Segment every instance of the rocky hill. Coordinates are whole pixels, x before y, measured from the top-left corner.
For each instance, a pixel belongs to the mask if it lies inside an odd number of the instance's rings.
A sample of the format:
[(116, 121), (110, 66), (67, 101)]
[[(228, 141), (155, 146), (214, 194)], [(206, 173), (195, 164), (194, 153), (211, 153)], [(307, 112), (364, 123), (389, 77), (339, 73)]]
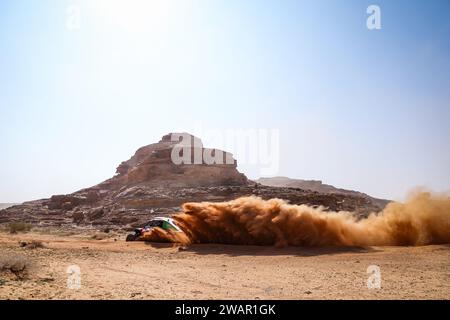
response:
[[(248, 183), (247, 177), (236, 170), (237, 163), (230, 153), (221, 150), (204, 148), (200, 139), (192, 135), (185, 133), (173, 133), (163, 136), (159, 142), (138, 149), (134, 155), (127, 161), (122, 162), (118, 167), (116, 171), (117, 175), (99, 185), (98, 188), (110, 190), (119, 188), (124, 186), (137, 185), (156, 187), (192, 187), (207, 186), (230, 185), (244, 185)], [(190, 148), (177, 150), (172, 150), (180, 143), (180, 139), (183, 144), (191, 146)], [(175, 164), (171, 157), (178, 156), (188, 163)], [(215, 163), (206, 163), (206, 156), (217, 157)], [(189, 154), (183, 154), (183, 151), (188, 151)]]
[[(55, 195), (50, 198), (28, 202), (0, 211), (0, 224), (12, 221), (24, 221), (39, 226), (55, 226), (71, 228), (131, 228), (145, 224), (153, 215), (168, 215), (178, 211), (182, 203), (196, 201), (226, 201), (242, 196), (256, 195), (265, 199), (282, 198), (294, 204), (306, 204), (314, 206), (323, 206), (333, 211), (342, 210), (353, 211), (362, 215), (381, 210), (383, 206), (367, 197), (356, 194), (324, 193), (298, 188), (264, 186), (249, 180), (237, 170), (237, 163), (229, 152), (204, 148), (199, 139), (191, 135), (187, 136), (193, 144), (189, 152), (177, 150), (178, 139), (173, 139), (173, 134), (167, 134), (158, 142), (141, 148), (128, 160), (119, 165), (115, 176), (95, 186), (78, 191), (68, 195)], [(195, 156), (200, 154), (212, 156), (218, 161), (214, 162), (196, 161)], [(186, 163), (175, 164), (172, 158), (174, 154), (182, 155)]]
[(256, 182), (266, 186), (280, 187), (299, 188), (326, 194), (340, 194), (344, 195), (361, 197), (366, 198), (382, 207), (384, 207), (389, 201), (389, 200), (374, 198), (366, 194), (356, 191), (337, 188), (331, 185), (325, 184), (319, 180), (311, 180), (293, 179), (286, 177), (272, 177), (270, 178), (259, 178)]

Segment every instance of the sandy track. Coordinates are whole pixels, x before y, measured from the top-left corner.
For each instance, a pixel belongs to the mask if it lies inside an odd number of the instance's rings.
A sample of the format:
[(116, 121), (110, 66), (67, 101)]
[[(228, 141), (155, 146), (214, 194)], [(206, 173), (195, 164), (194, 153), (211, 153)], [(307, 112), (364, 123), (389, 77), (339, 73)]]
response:
[[(185, 250), (180, 250), (175, 246), (165, 244), (127, 243), (118, 237), (101, 240), (93, 240), (86, 236), (60, 236), (31, 233), (15, 235), (0, 233), (0, 256), (19, 254), (27, 257), (34, 265), (27, 280), (16, 280), (0, 272), (0, 299), (322, 299), (450, 299), (450, 245), (438, 245), (422, 247), (321, 248), (285, 248), (213, 245), (194, 245)], [(67, 288), (67, 268), (71, 265), (78, 265), (81, 269), (81, 288), (77, 290)], [(367, 280), (370, 274), (365, 273), (369, 265), (378, 265), (381, 269), (381, 289), (367, 289)], [(33, 249), (22, 248), (17, 244), (21, 240), (29, 241), (33, 239), (43, 241), (45, 248)]]

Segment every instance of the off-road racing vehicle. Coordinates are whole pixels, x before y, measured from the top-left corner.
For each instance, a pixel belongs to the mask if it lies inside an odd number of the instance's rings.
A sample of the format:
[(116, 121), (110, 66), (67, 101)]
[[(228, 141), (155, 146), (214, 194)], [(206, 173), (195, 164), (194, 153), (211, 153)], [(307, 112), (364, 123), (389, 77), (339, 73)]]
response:
[(165, 217), (154, 217), (142, 228), (136, 228), (132, 234), (128, 234), (125, 241), (137, 241), (142, 240), (141, 237), (147, 232), (154, 228), (158, 227), (164, 230), (174, 232), (183, 232), (177, 225), (175, 221), (171, 218)]

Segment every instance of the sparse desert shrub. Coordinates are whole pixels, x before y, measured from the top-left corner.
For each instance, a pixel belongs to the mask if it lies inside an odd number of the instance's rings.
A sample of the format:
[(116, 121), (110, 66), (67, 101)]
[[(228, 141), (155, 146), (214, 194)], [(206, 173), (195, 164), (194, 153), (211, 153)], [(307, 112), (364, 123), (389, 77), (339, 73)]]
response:
[(20, 247), (24, 247), (29, 249), (44, 248), (42, 241), (37, 240), (33, 240), (29, 242), (25, 241), (19, 241), (19, 243)]
[(4, 255), (0, 257), (0, 273), (10, 272), (15, 275), (17, 279), (21, 279), (25, 278), (28, 274), (31, 264), (30, 260), (26, 257), (21, 255)]
[(43, 245), (42, 241), (38, 240), (32, 240), (28, 245), (27, 247), (31, 249), (40, 248), (44, 248), (44, 243)]
[(109, 237), (108, 236), (108, 235), (104, 233), (97, 233), (95, 234), (91, 237), (91, 238), (95, 240), (103, 240)]
[(11, 222), (10, 224), (9, 222), (8, 228), (10, 233), (13, 234), (20, 232), (26, 232), (31, 230), (32, 226), (33, 225), (23, 222)]

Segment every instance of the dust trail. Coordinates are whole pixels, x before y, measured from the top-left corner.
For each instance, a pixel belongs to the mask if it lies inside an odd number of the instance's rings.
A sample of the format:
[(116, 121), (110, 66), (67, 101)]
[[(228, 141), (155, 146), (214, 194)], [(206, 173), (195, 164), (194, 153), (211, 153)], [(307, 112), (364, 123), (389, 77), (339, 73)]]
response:
[(353, 246), (422, 245), (450, 243), (450, 198), (446, 195), (441, 195), (424, 192), (416, 192), (404, 203), (391, 203), (381, 212), (358, 221), (351, 212), (330, 212), (304, 205), (291, 205), (280, 199), (263, 200), (256, 197), (246, 197), (227, 202), (215, 203), (204, 202), (200, 203), (187, 203), (183, 205), (183, 212), (173, 216), (185, 234), (167, 233), (160, 229), (152, 232), (146, 240), (178, 242), (186, 244), (197, 243), (214, 243), (252, 245), (299, 246)]

